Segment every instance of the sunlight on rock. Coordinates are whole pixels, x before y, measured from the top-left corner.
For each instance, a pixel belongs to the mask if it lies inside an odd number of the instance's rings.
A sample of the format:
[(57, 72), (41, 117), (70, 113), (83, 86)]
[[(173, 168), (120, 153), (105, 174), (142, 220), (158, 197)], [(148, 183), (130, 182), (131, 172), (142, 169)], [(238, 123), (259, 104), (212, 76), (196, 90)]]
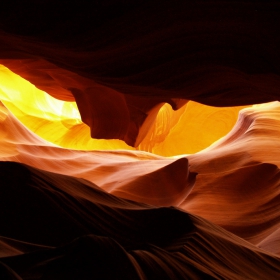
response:
[(29, 82), (12, 72), (7, 68), (0, 64), (1, 85), (0, 83), (0, 99), (7, 108), (28, 128), (42, 138), (61, 147), (73, 149), (86, 150), (101, 150), (124, 149), (134, 149), (119, 140), (99, 140), (90, 138), (90, 130), (88, 126), (82, 122), (76, 103), (63, 101), (54, 98), (48, 94), (38, 89)]
[[(90, 138), (90, 130), (88, 126), (81, 121), (81, 117), (75, 102), (68, 102), (59, 100), (38, 89), (29, 82), (12, 72), (7, 68), (1, 65), (0, 70), (1, 77), (0, 94), (0, 99), (9, 110), (28, 128), (42, 138), (52, 143), (65, 148), (84, 150), (106, 150), (123, 149), (134, 150), (134, 148), (129, 146), (122, 141), (117, 139), (109, 140), (99, 140)], [(140, 143), (136, 149), (149, 152), (163, 156), (173, 156), (183, 154), (191, 154), (196, 153), (206, 148), (219, 139), (229, 133), (237, 120), (239, 111), (249, 106), (227, 107), (213, 107), (190, 101), (181, 108), (175, 111), (166, 102), (160, 109), (155, 120), (144, 138)]]

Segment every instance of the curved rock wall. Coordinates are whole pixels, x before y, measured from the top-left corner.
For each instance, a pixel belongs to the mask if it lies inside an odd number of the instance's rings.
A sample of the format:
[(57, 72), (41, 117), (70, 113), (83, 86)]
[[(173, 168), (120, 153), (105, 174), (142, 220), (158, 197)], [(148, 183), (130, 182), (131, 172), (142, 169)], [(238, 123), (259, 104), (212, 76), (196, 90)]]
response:
[[(137, 1), (133, 3), (111, 0), (87, 2), (46, 0), (3, 4), (0, 10), (0, 63), (54, 97), (64, 101), (76, 101), (77, 105), (62, 108), (56, 131), (50, 129), (57, 116), (39, 105), (36, 93), (34, 99), (17, 98), (23, 89), (6, 91), (5, 85), (1, 85), (0, 129), (0, 279), (280, 279), (280, 193), (279, 160), (280, 119), (279, 90), (280, 5), (276, 2), (220, 1), (185, 3), (174, 1)], [(227, 130), (226, 135), (205, 149), (188, 154), (181, 154), (188, 125), (197, 123), (200, 130), (205, 130), (211, 120), (208, 113), (204, 125), (199, 126), (198, 110), (193, 100), (211, 106), (244, 106), (221, 114), (214, 122), (213, 131), (222, 129), (217, 120), (236, 120), (234, 127)], [(89, 126), (93, 138), (119, 139), (107, 145), (112, 150), (84, 149), (74, 145), (75, 140), (85, 144), (83, 123), (77, 118), (70, 118), (68, 114), (74, 107), (79, 109), (82, 121)], [(71, 142), (68, 147), (50, 142), (33, 133), (41, 127), (45, 129), (42, 134), (57, 134)], [(166, 157), (134, 149), (137, 148), (161, 154), (178, 156)], [(191, 112), (190, 105), (196, 113), (184, 119), (184, 112)], [(192, 142), (201, 140), (194, 133)], [(26, 127), (25, 122), (30, 123), (34, 131)], [(229, 117), (234, 111), (235, 117)]]

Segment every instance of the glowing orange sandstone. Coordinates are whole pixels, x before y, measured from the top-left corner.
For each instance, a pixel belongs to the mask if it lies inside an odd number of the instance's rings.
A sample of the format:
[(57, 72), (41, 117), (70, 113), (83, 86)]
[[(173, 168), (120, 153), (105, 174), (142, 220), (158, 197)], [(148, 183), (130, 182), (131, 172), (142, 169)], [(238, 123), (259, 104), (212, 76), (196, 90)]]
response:
[(7, 68), (0, 64), (0, 75), (1, 79), (0, 90), (0, 99), (9, 110), (28, 128), (42, 138), (59, 146), (72, 149), (87, 150), (102, 150), (125, 149), (134, 149), (119, 140), (99, 140), (90, 138), (90, 128), (82, 122), (77, 106), (75, 102), (68, 102), (56, 99), (45, 92), (38, 89), (34, 85), (12, 72)]
[[(53, 99), (4, 67), (0, 67), (2, 75), (0, 90), (1, 99), (7, 108), (0, 104), (0, 161), (15, 161), (48, 171), (86, 179), (94, 183), (107, 192), (123, 198), (159, 206), (175, 206), (194, 214), (199, 215), (249, 241), (274, 253), (280, 253), (274, 244), (279, 243), (279, 156), (280, 107), (279, 102), (256, 105), (240, 111), (238, 120), (233, 128), (240, 108), (215, 108), (190, 102), (175, 112), (166, 103), (160, 110), (155, 121), (140, 144), (139, 149), (146, 150), (163, 155), (172, 155), (189, 153), (191, 148), (195, 152), (209, 145), (224, 134), (228, 134), (209, 147), (197, 153), (170, 158), (163, 157), (141, 151), (82, 151), (88, 149), (111, 149), (120, 148), (124, 143), (118, 140), (96, 140), (89, 137), (89, 129), (81, 122), (76, 104)], [(28, 127), (40, 136), (27, 129)], [(62, 147), (75, 147), (67, 149)]]
[[(24, 79), (10, 71), (10, 70), (2, 65), (0, 67), (1, 82), (0, 87), (0, 99), (11, 112), (28, 128), (44, 139), (59, 146), (72, 149), (87, 150), (97, 150), (136, 149), (117, 139), (109, 140), (99, 140), (90, 138), (90, 128), (82, 122), (76, 103), (59, 100), (40, 90)], [(182, 154), (192, 154), (204, 149), (220, 138), (228, 133), (234, 125), (237, 119), (239, 110), (246, 106), (221, 108), (208, 106), (190, 101), (175, 112), (168, 103), (163, 104), (157, 115), (156, 119), (150, 123), (150, 127), (146, 128), (147, 133), (138, 145), (137, 149), (150, 152), (164, 156), (170, 156)]]
[(192, 154), (200, 151), (206, 148), (219, 139), (227, 134), (233, 127), (237, 120), (239, 111), (247, 106), (231, 107), (213, 107), (204, 105), (190, 100), (186, 105), (174, 112), (169, 104), (164, 105), (159, 112), (156, 121), (145, 138), (139, 146), (141, 150), (152, 152), (159, 155), (170, 156), (184, 154)]

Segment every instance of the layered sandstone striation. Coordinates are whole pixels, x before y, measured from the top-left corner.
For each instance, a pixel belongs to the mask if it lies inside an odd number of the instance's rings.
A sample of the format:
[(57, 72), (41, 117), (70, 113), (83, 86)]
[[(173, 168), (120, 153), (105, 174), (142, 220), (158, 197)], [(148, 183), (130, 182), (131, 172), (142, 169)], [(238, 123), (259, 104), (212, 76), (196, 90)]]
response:
[(280, 75), (280, 46), (279, 19), (280, 5), (274, 1), (258, 2), (197, 2), (191, 3), (159, 1), (129, 3), (108, 0), (91, 3), (47, 0), (28, 4), (21, 0), (17, 5), (7, 3), (0, 10), (0, 274), (2, 279), (280, 279), (280, 183), (279, 162), (280, 140), (280, 105), (279, 101)]

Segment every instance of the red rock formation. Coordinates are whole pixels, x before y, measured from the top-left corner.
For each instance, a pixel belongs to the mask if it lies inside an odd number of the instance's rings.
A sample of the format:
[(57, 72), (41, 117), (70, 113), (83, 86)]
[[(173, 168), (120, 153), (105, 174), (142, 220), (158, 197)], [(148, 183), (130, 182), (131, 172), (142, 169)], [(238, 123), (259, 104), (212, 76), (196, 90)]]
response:
[[(77, 100), (83, 120), (91, 126), (92, 137), (101, 138), (121, 138), (131, 145), (137, 143), (138, 132), (152, 107), (161, 102), (169, 102), (174, 109), (182, 104), (178, 99), (189, 99), (216, 106), (226, 106), (252, 104), (277, 100), (279, 95), (279, 62), (278, 48), (280, 44), (278, 28), (279, 24), (278, 13), (280, 6), (274, 2), (262, 3), (213, 3), (177, 4), (165, 3), (139, 4), (128, 6), (111, 3), (96, 5), (93, 9), (84, 4), (77, 4), (65, 10), (66, 2), (60, 6), (52, 1), (47, 1), (40, 6), (25, 7), (20, 4), (12, 7), (14, 13), (4, 12), (0, 20), (5, 31), (0, 33), (1, 59), (20, 59), (7, 66), (54, 96), (68, 100), (73, 98), (72, 92)], [(104, 108), (94, 105), (93, 89), (97, 90), (96, 96)], [(54, 27), (50, 29), (45, 21), (49, 18), (49, 11), (52, 16), (52, 23)], [(115, 102), (108, 102), (107, 96), (110, 100), (114, 97)], [(90, 102), (92, 106), (87, 106), (84, 102)], [(107, 121), (102, 115), (108, 116)], [(18, 24), (24, 19), (24, 24)], [(30, 60), (25, 63), (22, 59)]]
[[(200, 152), (168, 158), (137, 150), (88, 151), (61, 147), (43, 139), (31, 131), (1, 103), (0, 110), (0, 279), (187, 279), (280, 279), (279, 138), (280, 134), (279, 95), (280, 35), (279, 4), (275, 2), (212, 2), (178, 3), (160, 2), (127, 4), (113, 1), (87, 3), (46, 0), (41, 2), (10, 4), (0, 10), (0, 63), (58, 99), (68, 101), (76, 101), (84, 123), (90, 126), (92, 138), (118, 138), (135, 147), (154, 146), (159, 142), (150, 143), (152, 131), (157, 131), (155, 120), (162, 103), (169, 103), (173, 109), (178, 109), (191, 100), (214, 106), (235, 106), (274, 101), (242, 110), (234, 128), (224, 137)], [(180, 141), (172, 142), (175, 132), (161, 149), (168, 151), (168, 145), (180, 145)], [(37, 119), (45, 125), (52, 121), (41, 116)], [(172, 119), (179, 124), (179, 114)], [(176, 129), (184, 129), (184, 121)], [(14, 110), (21, 111), (15, 103)], [(170, 149), (169, 154), (180, 149)], [(22, 115), (29, 113), (27, 108)]]

